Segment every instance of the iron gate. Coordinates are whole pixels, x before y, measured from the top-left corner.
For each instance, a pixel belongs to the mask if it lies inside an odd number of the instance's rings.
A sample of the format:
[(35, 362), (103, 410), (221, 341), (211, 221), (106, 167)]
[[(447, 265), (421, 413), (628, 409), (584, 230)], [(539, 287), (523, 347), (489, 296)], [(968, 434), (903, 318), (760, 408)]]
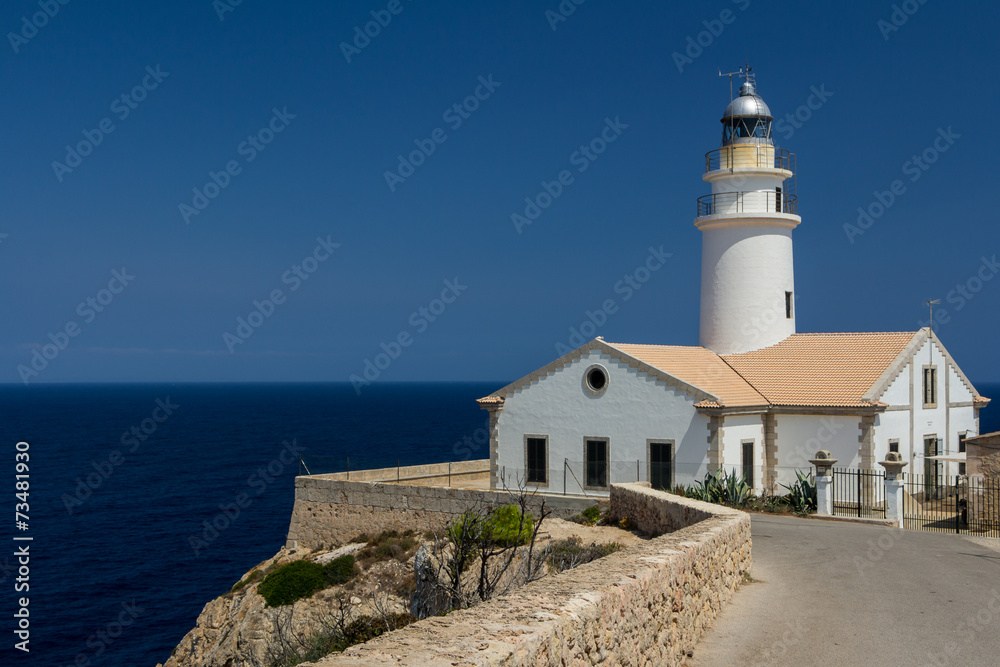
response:
[(906, 475), (903, 498), (903, 523), (905, 529), (971, 534), (989, 537), (1000, 537), (1000, 480), (960, 476), (947, 477), (939, 474), (925, 475)]
[(842, 468), (834, 468), (832, 477), (833, 515), (866, 518), (885, 518), (885, 488), (883, 471)]

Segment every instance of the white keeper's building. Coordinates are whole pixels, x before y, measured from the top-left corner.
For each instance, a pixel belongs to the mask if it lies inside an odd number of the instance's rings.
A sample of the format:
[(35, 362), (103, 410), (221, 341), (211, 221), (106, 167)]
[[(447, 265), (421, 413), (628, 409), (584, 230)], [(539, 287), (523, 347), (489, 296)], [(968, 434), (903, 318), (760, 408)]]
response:
[(649, 480), (656, 489), (691, 483), (719, 467), (743, 473), (756, 492), (783, 493), (779, 485), (795, 481), (795, 470), (810, 471), (809, 459), (820, 449), (830, 450), (840, 467), (874, 469), (889, 451), (899, 451), (913, 473), (933, 475), (964, 474), (964, 438), (979, 435), (979, 410), (987, 404), (929, 328), (913, 332), (796, 334), (792, 233), (800, 223), (794, 186), (795, 155), (772, 145), (770, 111), (756, 91), (753, 75), (749, 75), (724, 113), (722, 147), (707, 153), (704, 177), (712, 192), (700, 198), (694, 225), (703, 232), (700, 329), (700, 347), (612, 343), (596, 339), (478, 401), (490, 416), (491, 487), (518, 486), (555, 493), (602, 495), (612, 482)]

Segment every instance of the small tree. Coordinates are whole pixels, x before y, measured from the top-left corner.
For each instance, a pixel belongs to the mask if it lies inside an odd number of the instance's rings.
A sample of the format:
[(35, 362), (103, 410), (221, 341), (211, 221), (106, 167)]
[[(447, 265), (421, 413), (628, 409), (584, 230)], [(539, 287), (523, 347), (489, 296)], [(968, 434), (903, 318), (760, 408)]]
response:
[(458, 519), (448, 525), (444, 538), (438, 538), (432, 544), (428, 560), (433, 573), (424, 579), (433, 589), (424, 593), (426, 605), (422, 613), (437, 613), (439, 603), (444, 602), (452, 609), (464, 608), (486, 601), (544, 575), (545, 556), (536, 553), (535, 545), (542, 523), (551, 513), (542, 499), (536, 515), (528, 509), (534, 496), (519, 486), (516, 492), (510, 492), (510, 502), (498, 505), (479, 500)]

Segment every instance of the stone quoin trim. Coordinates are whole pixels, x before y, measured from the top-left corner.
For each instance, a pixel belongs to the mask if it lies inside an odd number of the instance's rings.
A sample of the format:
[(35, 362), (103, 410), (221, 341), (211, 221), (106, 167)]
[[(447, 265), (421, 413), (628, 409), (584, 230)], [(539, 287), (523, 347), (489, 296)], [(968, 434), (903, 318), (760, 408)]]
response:
[(708, 446), (708, 469), (710, 473), (720, 469), (723, 464), (722, 455), (722, 440), (725, 417), (723, 415), (711, 414), (707, 426), (709, 433), (707, 438)]

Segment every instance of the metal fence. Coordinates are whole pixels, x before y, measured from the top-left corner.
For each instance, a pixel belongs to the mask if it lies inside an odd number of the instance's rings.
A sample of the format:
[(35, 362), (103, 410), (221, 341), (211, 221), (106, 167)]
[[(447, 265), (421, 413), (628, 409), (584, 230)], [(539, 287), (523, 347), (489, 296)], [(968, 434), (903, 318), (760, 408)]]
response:
[(705, 195), (697, 199), (697, 217), (720, 214), (751, 213), (762, 213), (773, 212), (793, 214), (797, 214), (797, 195), (790, 193), (785, 193), (768, 190), (759, 190), (744, 192), (727, 192)]
[(905, 529), (978, 535), (989, 537), (1000, 537), (1000, 480), (961, 476), (948, 477), (941, 475), (915, 475), (907, 475), (904, 483), (903, 506), (903, 521)]
[[(689, 487), (704, 480), (708, 471), (708, 462), (651, 462), (644, 460), (614, 460), (594, 466), (593, 460), (589, 465), (581, 460), (564, 459), (560, 461), (549, 461), (549, 468), (529, 470), (523, 467), (501, 465), (497, 470), (497, 485), (502, 488), (517, 488), (521, 486), (555, 494), (570, 495), (606, 495), (612, 483), (649, 482), (653, 488), (674, 491), (679, 486)], [(727, 465), (722, 468), (728, 474), (742, 475), (751, 485), (757, 496), (785, 495), (797, 479), (796, 471), (811, 474), (810, 468), (784, 468), (766, 469), (762, 466), (748, 467)]]
[(705, 155), (707, 172), (723, 169), (765, 167), (795, 171), (795, 154), (785, 149), (778, 148), (768, 144), (740, 144), (728, 146), (710, 151)]
[(863, 518), (886, 518), (884, 471), (843, 468), (834, 468), (832, 476), (833, 515)]

